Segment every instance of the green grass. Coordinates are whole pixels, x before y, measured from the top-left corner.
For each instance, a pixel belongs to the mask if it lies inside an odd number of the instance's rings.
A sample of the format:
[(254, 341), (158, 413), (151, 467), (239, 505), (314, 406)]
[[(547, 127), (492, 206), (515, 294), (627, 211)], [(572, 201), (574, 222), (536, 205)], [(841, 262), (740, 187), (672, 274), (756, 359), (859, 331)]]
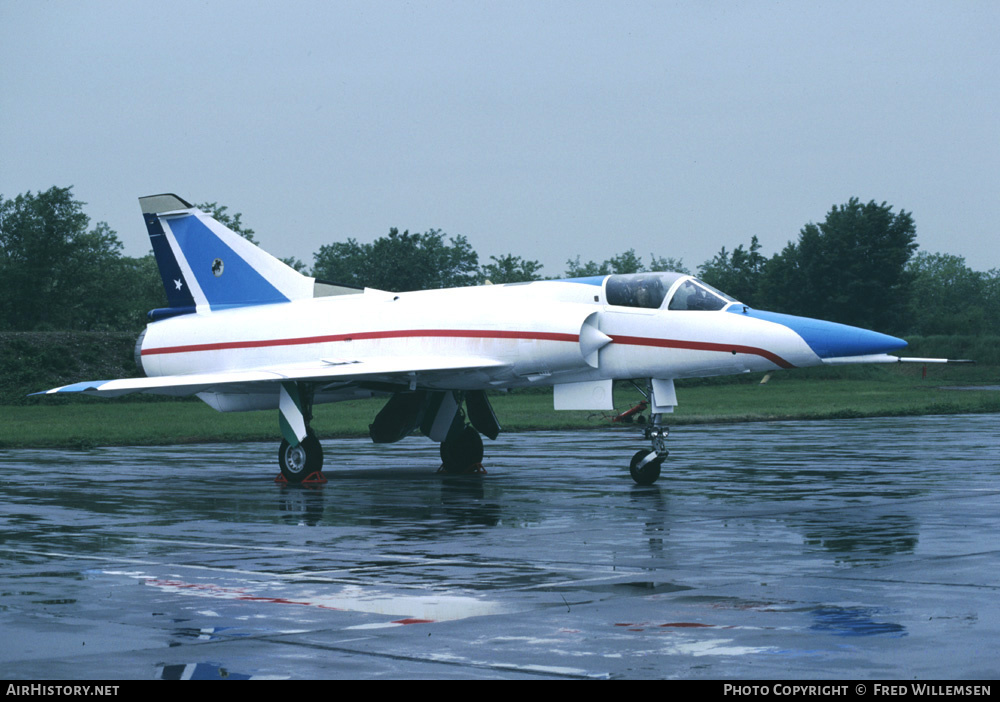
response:
[[(922, 378), (920, 366), (888, 366), (816, 369), (775, 373), (768, 384), (759, 385), (760, 376), (678, 383), (679, 408), (668, 419), (671, 425), (702, 423), (908, 415), (1000, 412), (1000, 390), (950, 390), (961, 385), (1000, 385), (1000, 370), (995, 366), (930, 366), (927, 379)], [(220, 414), (198, 401), (123, 402), (115, 400), (83, 400), (54, 404), (43, 398), (22, 406), (0, 406), (0, 449), (31, 447), (85, 447), (112, 445), (151, 445), (196, 442), (279, 441), (277, 411)], [(545, 429), (590, 429), (608, 426), (611, 412), (554, 412), (551, 390), (492, 395), (491, 400), (504, 431), (525, 431)], [(367, 436), (368, 426), (385, 401), (378, 399), (316, 406), (313, 426), (321, 437)], [(642, 399), (635, 389), (624, 384), (615, 390), (616, 407), (623, 410)]]

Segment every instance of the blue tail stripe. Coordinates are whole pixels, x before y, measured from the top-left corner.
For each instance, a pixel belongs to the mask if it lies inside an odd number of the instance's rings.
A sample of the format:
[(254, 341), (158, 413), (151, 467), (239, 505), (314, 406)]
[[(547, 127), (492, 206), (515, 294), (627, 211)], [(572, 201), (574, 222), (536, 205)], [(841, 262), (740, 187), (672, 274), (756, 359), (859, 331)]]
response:
[(287, 298), (193, 214), (177, 217), (170, 217), (167, 221), (184, 257), (190, 266), (204, 295), (212, 308), (247, 305), (287, 302)]
[(157, 263), (170, 308), (195, 308), (195, 302), (165, 235), (157, 215), (147, 212), (144, 216), (155, 259)]

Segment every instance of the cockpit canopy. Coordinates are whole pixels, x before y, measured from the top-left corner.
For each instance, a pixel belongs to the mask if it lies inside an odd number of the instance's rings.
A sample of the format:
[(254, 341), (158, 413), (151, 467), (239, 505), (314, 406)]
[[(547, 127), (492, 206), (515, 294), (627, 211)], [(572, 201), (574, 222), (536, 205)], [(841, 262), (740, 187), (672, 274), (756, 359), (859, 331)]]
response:
[(651, 309), (688, 310), (710, 311), (723, 309), (736, 300), (707, 284), (688, 275), (679, 273), (638, 273), (611, 275), (605, 281), (605, 295), (608, 304), (629, 307)]

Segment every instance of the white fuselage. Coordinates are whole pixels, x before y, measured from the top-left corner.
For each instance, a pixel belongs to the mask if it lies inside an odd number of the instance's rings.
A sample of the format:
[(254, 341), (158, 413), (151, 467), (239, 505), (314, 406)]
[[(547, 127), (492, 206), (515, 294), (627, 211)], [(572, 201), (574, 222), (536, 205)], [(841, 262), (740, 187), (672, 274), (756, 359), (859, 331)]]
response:
[(541, 281), (530, 283), (397, 293), (376, 291), (212, 311), (207, 314), (187, 314), (150, 324), (140, 347), (145, 374), (155, 376), (252, 369), (292, 363), (354, 363), (394, 357), (483, 358), (503, 363), (488, 374), (472, 374), (440, 380), (441, 389), (499, 388), (625, 378), (679, 378), (729, 374), (817, 364), (821, 361), (797, 333), (785, 326), (728, 310), (706, 311), (629, 308), (606, 304), (603, 286), (565, 281)]

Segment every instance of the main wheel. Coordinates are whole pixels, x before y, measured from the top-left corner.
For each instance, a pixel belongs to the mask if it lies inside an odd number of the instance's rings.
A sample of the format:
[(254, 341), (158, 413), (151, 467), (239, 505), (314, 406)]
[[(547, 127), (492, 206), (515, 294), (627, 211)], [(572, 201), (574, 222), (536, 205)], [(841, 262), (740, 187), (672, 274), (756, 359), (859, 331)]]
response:
[(482, 439), (478, 431), (468, 424), (457, 436), (442, 443), (440, 449), (443, 472), (451, 474), (472, 473), (477, 465), (481, 464), (484, 455), (484, 451)]
[(660, 477), (662, 464), (665, 459), (665, 455), (660, 455), (639, 468), (639, 464), (651, 451), (648, 449), (642, 449), (635, 453), (630, 463), (630, 475), (637, 484), (645, 486), (651, 485)]
[(314, 472), (321, 470), (323, 463), (322, 447), (311, 428), (306, 438), (297, 447), (292, 447), (287, 440), (283, 439), (279, 448), (278, 461), (281, 472), (288, 483), (299, 483)]

